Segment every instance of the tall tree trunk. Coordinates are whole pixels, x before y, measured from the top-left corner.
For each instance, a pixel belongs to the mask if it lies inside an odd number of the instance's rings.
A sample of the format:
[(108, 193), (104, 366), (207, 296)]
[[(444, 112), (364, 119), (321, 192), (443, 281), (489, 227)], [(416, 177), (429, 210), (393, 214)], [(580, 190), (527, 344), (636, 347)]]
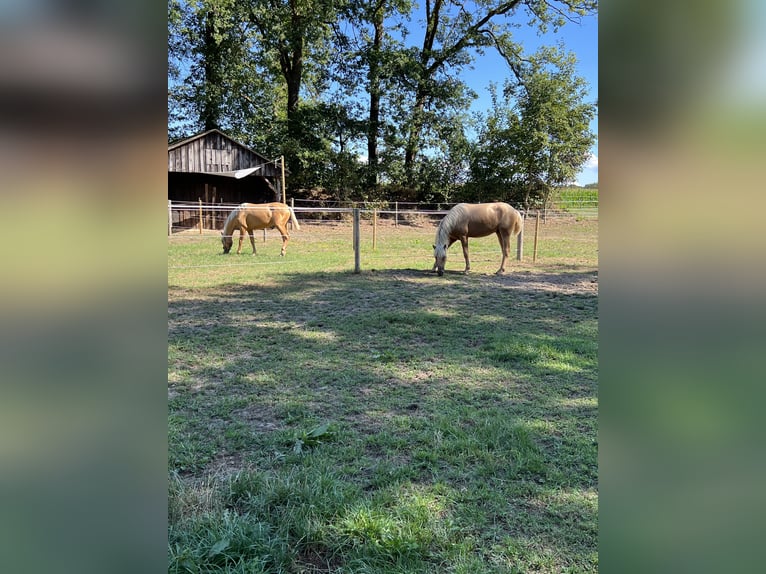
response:
[[(285, 150), (286, 164), (293, 174), (299, 173), (300, 167), (298, 163), (296, 151), (299, 147), (300, 135), (300, 123), (297, 112), (300, 100), (300, 90), (302, 82), (304, 39), (302, 35), (295, 34), (292, 39), (280, 44), (279, 51), (280, 68), (285, 79), (287, 90), (287, 122), (288, 142)], [(297, 13), (295, 2), (291, 0), (290, 4), (292, 12), (291, 19), (293, 30), (301, 30), (303, 16)]]
[(426, 0), (426, 30), (420, 57), (420, 71), (413, 110), (413, 115), (405, 148), (405, 174), (407, 186), (411, 188), (415, 187), (415, 163), (420, 144), (420, 139), (424, 121), (423, 115), (429, 94), (428, 85), (437, 68), (433, 65), (429, 66), (432, 56), (433, 47), (439, 23), (441, 8), (444, 0), (430, 0)]
[(422, 85), (418, 87), (414, 109), (410, 124), (408, 138), (405, 147), (405, 173), (406, 183), (409, 188), (415, 188), (415, 163), (420, 145), (420, 137), (424, 122), (423, 115), (427, 98), (426, 86)]
[(367, 187), (369, 192), (373, 192), (377, 189), (379, 172), (377, 144), (379, 135), (380, 123), (380, 100), (381, 96), (380, 79), (380, 55), (384, 30), (384, 10), (385, 0), (382, 0), (378, 5), (373, 15), (374, 36), (369, 66), (369, 85), (370, 101), (369, 122), (367, 138), (368, 162)]
[(287, 88), (287, 110), (288, 126), (290, 130), (290, 136), (294, 135), (293, 130), (295, 127), (296, 114), (299, 103), (299, 97), (302, 78), (303, 50), (302, 39), (293, 46), (284, 48), (280, 50), (280, 63), (283, 75), (285, 79)]
[(216, 13), (212, 9), (206, 12), (203, 36), (203, 45), (202, 50), (204, 58), (204, 82), (203, 103), (200, 113), (200, 118), (204, 131), (219, 127), (221, 111), (220, 95), (218, 91), (221, 82), (220, 63), (220, 50), (214, 34)]

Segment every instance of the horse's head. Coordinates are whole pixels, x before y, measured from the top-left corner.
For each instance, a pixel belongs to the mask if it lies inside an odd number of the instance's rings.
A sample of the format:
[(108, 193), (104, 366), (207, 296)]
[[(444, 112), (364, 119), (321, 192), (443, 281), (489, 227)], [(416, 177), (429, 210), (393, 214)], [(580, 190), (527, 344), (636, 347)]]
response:
[(436, 269), (438, 276), (443, 276), (447, 255), (448, 244), (438, 244), (433, 246), (434, 250), (435, 263), (434, 268)]
[(224, 254), (228, 254), (233, 244), (233, 239), (231, 235), (225, 235), (223, 231), (221, 234), (222, 236), (223, 252)]

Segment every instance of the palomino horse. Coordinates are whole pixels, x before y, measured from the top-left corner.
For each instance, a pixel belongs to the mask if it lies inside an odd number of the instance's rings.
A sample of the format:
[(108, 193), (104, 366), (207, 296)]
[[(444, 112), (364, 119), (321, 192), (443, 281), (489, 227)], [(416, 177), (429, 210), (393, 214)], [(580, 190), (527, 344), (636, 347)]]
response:
[(225, 223), (222, 233), (223, 253), (228, 254), (233, 244), (233, 234), (235, 230), (239, 230), (239, 242), (236, 254), (240, 254), (245, 233), (247, 231), (253, 250), (253, 255), (257, 254), (253, 232), (255, 230), (275, 228), (280, 232), (283, 242), (280, 255), (284, 257), (289, 237), (287, 222), (291, 219), (296, 231), (300, 228), (293, 209), (283, 203), (275, 202), (263, 204), (242, 203), (230, 213)]
[(501, 274), (505, 272), (505, 265), (510, 253), (511, 238), (521, 232), (523, 227), (523, 219), (520, 213), (508, 204), (500, 202), (474, 204), (460, 203), (453, 207), (442, 220), (437, 229), (434, 250), (435, 263), (432, 271), (436, 270), (439, 276), (443, 275), (447, 254), (447, 250), (455, 241), (460, 240), (466, 265), (465, 272), (470, 270), (468, 247), (468, 237), (483, 237), (496, 232), (502, 251), (502, 257), (500, 267), (496, 274)]

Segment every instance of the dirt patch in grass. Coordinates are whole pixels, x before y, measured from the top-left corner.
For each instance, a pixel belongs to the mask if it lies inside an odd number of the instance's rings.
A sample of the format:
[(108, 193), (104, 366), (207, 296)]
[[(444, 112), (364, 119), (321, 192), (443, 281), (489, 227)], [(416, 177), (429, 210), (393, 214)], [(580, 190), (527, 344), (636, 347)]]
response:
[(310, 548), (305, 548), (297, 557), (296, 571), (308, 574), (329, 574), (336, 571), (343, 563), (334, 556), (327, 554), (326, 550), (322, 549), (317, 550)]
[(205, 475), (223, 479), (242, 471), (246, 466), (243, 453), (236, 453), (232, 454), (223, 454), (217, 457), (208, 464), (205, 471)]
[(505, 287), (519, 290), (541, 292), (556, 292), (564, 294), (575, 294), (596, 295), (598, 291), (598, 271), (565, 271), (557, 273), (546, 272), (536, 273), (525, 271), (516, 274), (510, 273), (491, 279), (487, 279), (487, 283), (501, 285)]
[(274, 408), (258, 404), (254, 404), (245, 408), (232, 411), (232, 416), (245, 423), (256, 432), (271, 432), (285, 428), (283, 423), (276, 414)]

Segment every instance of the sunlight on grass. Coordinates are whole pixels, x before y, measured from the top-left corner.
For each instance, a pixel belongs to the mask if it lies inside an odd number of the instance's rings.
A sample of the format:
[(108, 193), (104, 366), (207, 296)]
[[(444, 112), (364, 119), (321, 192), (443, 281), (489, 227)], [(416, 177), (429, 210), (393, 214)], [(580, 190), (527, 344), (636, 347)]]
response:
[(593, 397), (577, 397), (573, 398), (565, 398), (558, 401), (559, 405), (564, 408), (571, 409), (587, 409), (589, 408), (596, 409), (598, 405), (597, 398)]
[(221, 256), (215, 238), (169, 240), (168, 374), (169, 572), (351, 572), (402, 573), (597, 572), (597, 282), (594, 224), (550, 224), (544, 228), (556, 253), (535, 266), (523, 261), (504, 277), (493, 276), (500, 255), (494, 238), (476, 245), (476, 273), (447, 272), (441, 279), (430, 273), (433, 228), (381, 228), (374, 260), (366, 260), (369, 228), (363, 229), (363, 272), (352, 274), (353, 256), (345, 228), (304, 225), (280, 260), (277, 240), (257, 244), (259, 255)]

